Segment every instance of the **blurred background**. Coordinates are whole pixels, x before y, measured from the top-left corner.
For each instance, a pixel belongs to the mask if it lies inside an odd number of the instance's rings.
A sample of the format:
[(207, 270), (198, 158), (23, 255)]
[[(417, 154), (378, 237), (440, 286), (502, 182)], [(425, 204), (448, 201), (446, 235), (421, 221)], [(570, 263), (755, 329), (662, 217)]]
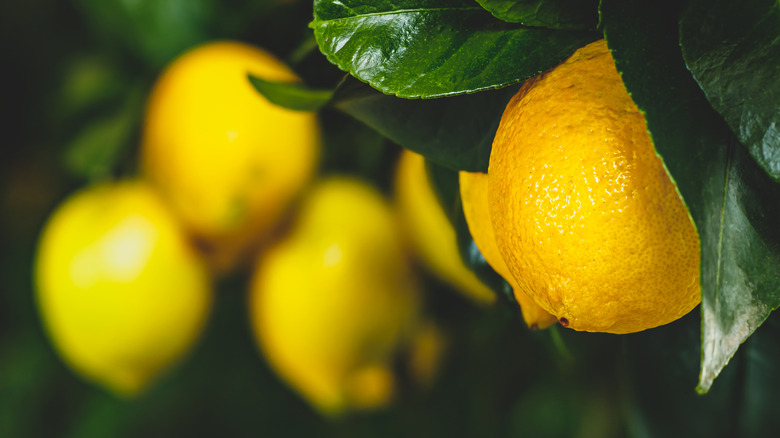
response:
[[(213, 310), (203, 336), (186, 357), (137, 398), (124, 399), (86, 381), (67, 368), (44, 333), (33, 292), (32, 269), (37, 239), (47, 217), (68, 194), (97, 180), (135, 175), (144, 100), (163, 67), (186, 49), (213, 39), (233, 39), (264, 47), (291, 66), (310, 86), (332, 88), (343, 75), (319, 54), (308, 24), (312, 16), (312, 2), (290, 0), (30, 0), (0, 3), (0, 56), (3, 61), (2, 154), (0, 161), (0, 437), (159, 437), (182, 436), (459, 437), (527, 437), (735, 436), (738, 430), (765, 430), (772, 404), (760, 404), (747, 416), (734, 413), (747, 397), (763, 401), (762, 378), (771, 372), (771, 355), (752, 363), (745, 353), (727, 368), (710, 395), (700, 398), (694, 391), (698, 370), (698, 316), (696, 311), (676, 323), (644, 333), (622, 336), (577, 333), (555, 326), (540, 332), (528, 331), (516, 308), (499, 301), (492, 305), (477, 304), (417, 265), (424, 288), (424, 312), (442, 328), (446, 347), (433, 380), (423, 385), (401, 375), (400, 390), (391, 406), (371, 412), (353, 412), (337, 418), (324, 417), (273, 373), (252, 338), (246, 303), (248, 273), (239, 272), (218, 281)], [(391, 197), (393, 161), (401, 149), (345, 115), (325, 110), (321, 115), (326, 146), (319, 174), (344, 173), (361, 177)], [(779, 325), (771, 318), (753, 342), (771, 344)]]

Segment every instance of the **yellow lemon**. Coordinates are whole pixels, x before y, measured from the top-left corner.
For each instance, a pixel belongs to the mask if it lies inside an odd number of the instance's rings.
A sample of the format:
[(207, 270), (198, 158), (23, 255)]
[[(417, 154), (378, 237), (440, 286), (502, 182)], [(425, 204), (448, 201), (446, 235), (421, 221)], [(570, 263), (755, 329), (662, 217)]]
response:
[(428, 269), (462, 293), (479, 303), (491, 303), (495, 301), (495, 293), (478, 279), (476, 275), (465, 265), (460, 256), (454, 228), (440, 204), (429, 180), (423, 156), (408, 150), (404, 150), (398, 163), (395, 178), (395, 191), (396, 203), (403, 229), (411, 247)]
[(459, 176), (459, 184), (464, 213), (468, 227), (476, 245), (490, 266), (510, 284), (527, 326), (532, 329), (544, 329), (557, 322), (556, 317), (547, 312), (534, 301), (519, 287), (515, 285), (515, 281), (499, 252), (495, 239), (489, 210), (488, 193), (488, 175), (484, 173), (460, 171)]
[(388, 202), (374, 189), (360, 181), (344, 177), (332, 177), (318, 183), (303, 200), (295, 222), (287, 235), (262, 255), (256, 267), (250, 298), (250, 308), (255, 334), (264, 355), (279, 375), (321, 412), (333, 415), (351, 409), (361, 409), (386, 405), (392, 398), (395, 384), (391, 366), (396, 354), (411, 334), (417, 322), (420, 303), (419, 293), (401, 243), (400, 232)]
[(700, 301), (699, 270), (699, 242), (697, 232), (677, 191), (655, 151), (643, 117), (626, 90), (603, 39), (576, 51), (570, 58), (552, 70), (528, 81), (508, 104), (495, 137), (490, 159), (488, 197), (497, 246), (515, 281), (515, 285), (566, 326), (579, 330), (618, 333), (634, 332), (668, 323), (691, 311)]
[(290, 111), (272, 104), (254, 90), (246, 75), (250, 74), (272, 81), (294, 82), (298, 80), (291, 70), (264, 50), (241, 43), (225, 41), (206, 44), (190, 50), (171, 63), (157, 80), (148, 102), (142, 141), (142, 163), (144, 172), (161, 191), (186, 226), (209, 251), (211, 263), (219, 270), (226, 270), (235, 265), (249, 245), (265, 235), (281, 218), (290, 204), (315, 173), (320, 147), (317, 121), (315, 113)]
[(83, 190), (66, 200), (54, 213), (46, 225), (40, 240), (35, 267), (38, 305), (48, 333), (59, 353), (72, 368), (85, 377), (123, 395), (132, 395), (143, 389), (152, 379), (182, 356), (198, 337), (210, 307), (211, 291), (207, 269), (189, 245), (179, 225), (154, 190), (143, 182), (106, 183)]

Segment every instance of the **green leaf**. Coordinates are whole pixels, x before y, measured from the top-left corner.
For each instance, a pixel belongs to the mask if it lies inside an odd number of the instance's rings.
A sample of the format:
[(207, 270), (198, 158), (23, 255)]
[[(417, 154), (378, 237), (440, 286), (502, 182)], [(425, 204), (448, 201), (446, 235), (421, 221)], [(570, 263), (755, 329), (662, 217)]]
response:
[(590, 30), (595, 29), (598, 23), (598, 0), (478, 0), (476, 1), (497, 18), (507, 22), (518, 23), (528, 26), (534, 26), (555, 29), (569, 29)]
[(324, 107), (330, 100), (334, 93), (332, 90), (314, 89), (301, 84), (269, 81), (249, 74), (248, 78), (250, 82), (259, 93), (272, 103), (290, 110), (301, 111), (316, 111)]
[(448, 96), (501, 87), (522, 81), (556, 65), (580, 47), (598, 38), (596, 32), (564, 31), (524, 27), (497, 20), (477, 4), (466, 0), (401, 0), (397, 1), (335, 0), (316, 0), (314, 4), (314, 20), (312, 24), (319, 47), (329, 60), (340, 68), (385, 93), (407, 98)]
[(82, 14), (89, 18), (88, 22), (104, 40), (127, 48), (154, 67), (161, 67), (184, 49), (208, 39), (206, 28), (209, 16), (214, 13), (214, 6), (211, 0), (140, 0), (131, 2), (115, 0), (76, 0), (76, 6), (80, 8)]
[(624, 337), (625, 346), (622, 364), (624, 373), (625, 409), (629, 417), (630, 437), (704, 437), (717, 438), (774, 436), (780, 421), (776, 413), (776, 396), (780, 388), (780, 379), (776, 365), (780, 359), (780, 345), (776, 342), (780, 334), (780, 314), (773, 314), (742, 347), (732, 360), (732, 364), (719, 377), (718, 382), (706, 396), (699, 396), (686, 385), (696, 379), (699, 366), (699, 314), (693, 313), (664, 327)]
[(706, 392), (741, 344), (780, 303), (780, 233), (775, 226), (780, 220), (780, 189), (747, 155), (747, 150), (736, 145), (729, 129), (712, 109), (685, 66), (677, 42), (677, 21), (681, 11), (678, 2), (670, 0), (661, 5), (635, 0), (602, 0), (601, 11), (605, 35), (625, 84), (638, 106), (645, 114), (649, 132), (698, 229), (701, 245), (702, 323), (702, 358), (699, 391)]
[(126, 103), (116, 111), (99, 118), (91, 119), (87, 125), (65, 146), (64, 165), (70, 174), (89, 180), (96, 180), (107, 176), (116, 169), (118, 163), (127, 149), (138, 125), (143, 103), (142, 94), (139, 90), (132, 90), (125, 97)]
[(625, 336), (624, 341), (625, 346), (621, 363), (623, 374), (624, 407), (628, 421), (629, 437), (707, 437), (711, 438), (744, 436), (737, 431), (739, 413), (742, 402), (740, 398), (740, 363), (726, 369), (713, 390), (705, 396), (698, 395), (691, 387), (691, 382), (696, 380), (699, 368), (700, 352), (700, 314), (692, 312), (679, 320), (659, 328)]
[(729, 0), (692, 0), (680, 20), (680, 43), (685, 61), (715, 110), (722, 115), (741, 143), (747, 146), (752, 156), (771, 177), (780, 181), (780, 3), (776, 0), (748, 0), (736, 2)]
[(154, 69), (160, 69), (177, 55), (195, 45), (218, 38), (224, 39), (239, 38), (251, 22), (266, 14), (274, 7), (283, 2), (281, 0), (81, 0), (76, 0), (74, 5), (85, 18), (85, 22), (96, 32), (96, 40), (126, 50), (138, 57)]
[(348, 114), (364, 123), (399, 145), (419, 153), (431, 161), (454, 170), (487, 171), (492, 142), (506, 104), (517, 91), (519, 86), (481, 92), (475, 94), (435, 99), (417, 100), (401, 99), (383, 94), (351, 78), (340, 85), (332, 99), (332, 104), (335, 108)]

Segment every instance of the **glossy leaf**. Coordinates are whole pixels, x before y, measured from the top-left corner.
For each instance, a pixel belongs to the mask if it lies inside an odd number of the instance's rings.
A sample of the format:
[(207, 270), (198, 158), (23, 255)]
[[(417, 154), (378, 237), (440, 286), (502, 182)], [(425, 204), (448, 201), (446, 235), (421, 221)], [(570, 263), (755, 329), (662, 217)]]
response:
[(518, 23), (528, 26), (535, 26), (553, 29), (579, 29), (584, 30), (595, 29), (598, 23), (598, 0), (478, 0), (476, 1), (497, 18), (507, 22)]
[(677, 1), (669, 0), (660, 5), (634, 0), (602, 0), (601, 11), (605, 35), (625, 84), (638, 106), (645, 114), (649, 131), (657, 149), (683, 198), (698, 229), (701, 245), (702, 323), (702, 360), (699, 390), (705, 393), (741, 344), (780, 303), (780, 234), (776, 225), (780, 220), (780, 187), (758, 168), (745, 149), (735, 143), (729, 129), (712, 109), (685, 66), (677, 42), (677, 21), (681, 11)]
[(747, 146), (754, 159), (776, 180), (780, 180), (780, 4), (775, 0), (748, 0), (737, 2), (730, 0), (693, 0), (685, 11), (680, 22), (680, 43), (685, 61), (712, 105), (724, 118), (741, 143)]
[(314, 89), (301, 84), (269, 81), (252, 75), (248, 75), (248, 79), (255, 89), (269, 101), (274, 104), (291, 110), (300, 111), (317, 111), (326, 105), (330, 100), (333, 95), (333, 90)]
[(467, 95), (435, 99), (417, 100), (401, 99), (383, 94), (351, 78), (340, 85), (332, 99), (333, 106), (368, 125), (399, 145), (419, 153), (431, 161), (454, 170), (487, 171), (489, 157), (493, 139), (506, 104), (516, 92), (519, 86), (510, 87)]
[(474, 2), (465, 0), (402, 0), (396, 1), (340, 0), (316, 0), (314, 4), (314, 20), (312, 24), (319, 47), (329, 60), (340, 68), (385, 93), (407, 98), (448, 96), (507, 86), (521, 81), (553, 67), (580, 47), (598, 38), (598, 33), (578, 31), (557, 31), (510, 24), (496, 19)]

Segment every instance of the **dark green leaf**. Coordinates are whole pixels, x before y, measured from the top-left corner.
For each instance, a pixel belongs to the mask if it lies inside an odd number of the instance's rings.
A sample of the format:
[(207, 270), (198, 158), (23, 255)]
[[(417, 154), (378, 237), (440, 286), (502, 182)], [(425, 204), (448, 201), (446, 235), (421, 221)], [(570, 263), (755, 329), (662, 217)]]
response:
[(369, 2), (365, 0), (316, 0), (312, 26), (321, 51), (338, 67), (385, 93), (407, 98), (448, 96), (501, 87), (519, 82), (556, 65), (580, 47), (598, 38), (595, 32), (565, 31), (522, 27), (497, 20), (475, 3), (467, 0), (410, 0)]
[(740, 396), (740, 364), (736, 363), (726, 369), (713, 390), (704, 397), (692, 390), (691, 383), (697, 379), (700, 359), (700, 314), (692, 312), (679, 320), (659, 328), (624, 336), (625, 351), (621, 362), (623, 369), (624, 405), (631, 437), (693, 437), (726, 438), (742, 436), (737, 429), (741, 403)]
[(269, 81), (249, 74), (248, 77), (250, 82), (256, 90), (272, 103), (290, 110), (301, 111), (317, 111), (326, 105), (333, 95), (333, 90), (314, 89), (301, 84)]
[(780, 314), (773, 314), (743, 346), (720, 376), (718, 382), (706, 396), (699, 396), (686, 385), (697, 378), (700, 357), (699, 338), (700, 319), (698, 314), (692, 313), (678, 321), (660, 328), (624, 337), (626, 346), (624, 358), (626, 407), (632, 437), (699, 437), (720, 438), (774, 436), (780, 423), (780, 417), (776, 416), (776, 395), (780, 389), (780, 376), (776, 371), (776, 365), (780, 359), (780, 346), (777, 342), (780, 332)]
[(680, 43), (685, 61), (712, 105), (724, 118), (741, 143), (747, 146), (752, 156), (771, 177), (780, 181), (780, 3), (776, 0), (748, 0), (736, 2), (729, 0), (693, 0), (684, 12), (680, 22)]
[(65, 147), (64, 164), (68, 171), (72, 174), (88, 180), (93, 180), (105, 177), (115, 170), (123, 153), (129, 146), (137, 127), (142, 110), (143, 99), (140, 91), (136, 90), (127, 94), (125, 105), (114, 112), (99, 118), (92, 119)]
[(154, 68), (160, 68), (181, 52), (197, 44), (217, 38), (228, 38), (236, 36), (247, 26), (250, 21), (265, 13), (274, 5), (279, 4), (281, 0), (138, 0), (131, 1), (115, 0), (76, 0), (75, 4), (102, 41), (128, 50)]
[(760, 171), (744, 149), (736, 145), (728, 128), (710, 106), (684, 65), (677, 41), (677, 24), (680, 8), (676, 1), (670, 0), (661, 5), (634, 0), (602, 0), (601, 11), (605, 35), (625, 84), (640, 109), (644, 111), (650, 133), (697, 226), (701, 243), (702, 323), (702, 367), (698, 389), (704, 393), (741, 344), (780, 302), (780, 233), (775, 226), (780, 220), (780, 187)]
[(79, 0), (75, 3), (87, 17), (91, 17), (89, 23), (96, 28), (98, 33), (114, 44), (118, 43), (154, 66), (161, 67), (181, 51), (208, 38), (205, 28), (209, 15), (213, 13), (213, 3), (209, 0), (143, 0), (131, 2), (125, 2), (114, 0)]
[(401, 99), (380, 93), (368, 86), (353, 79), (343, 82), (332, 99), (333, 106), (368, 125), (399, 145), (424, 155), (429, 160), (454, 170), (487, 171), (492, 142), (501, 116), (507, 103), (517, 91), (518, 86), (482, 92), (475, 94), (436, 99), (418, 100)]
[(598, 0), (477, 0), (477, 2), (496, 17), (504, 21), (526, 25), (555, 29), (575, 29), (586, 30), (595, 29), (598, 23)]

